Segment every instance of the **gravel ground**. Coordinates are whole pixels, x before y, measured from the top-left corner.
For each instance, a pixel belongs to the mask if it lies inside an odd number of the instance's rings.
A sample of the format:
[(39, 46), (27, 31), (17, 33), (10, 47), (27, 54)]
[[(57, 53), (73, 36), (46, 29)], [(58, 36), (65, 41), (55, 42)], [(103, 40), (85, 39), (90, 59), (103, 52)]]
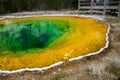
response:
[(41, 71), (34, 71), (32, 72), (28, 71), (19, 73), (7, 74), (0, 74), (0, 80), (120, 80), (120, 28), (119, 21), (117, 21), (113, 23), (113, 21), (111, 21), (111, 18), (107, 18), (107, 22), (110, 23), (111, 27), (110, 33), (109, 36), (110, 37), (109, 39), (110, 43), (109, 48), (105, 50), (99, 54), (96, 55), (83, 58), (83, 59), (70, 62), (66, 61), (66, 63), (50, 69), (49, 70)]

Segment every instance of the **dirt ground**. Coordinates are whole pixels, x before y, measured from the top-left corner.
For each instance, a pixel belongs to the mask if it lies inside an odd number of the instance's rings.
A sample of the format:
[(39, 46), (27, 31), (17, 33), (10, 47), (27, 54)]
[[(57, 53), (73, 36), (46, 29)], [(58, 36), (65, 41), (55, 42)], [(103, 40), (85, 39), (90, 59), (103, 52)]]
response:
[[(110, 40), (109, 48), (105, 50), (99, 54), (93, 56), (85, 57), (82, 59), (70, 62), (66, 61), (66, 63), (50, 69), (49, 70), (41, 71), (32, 71), (34, 72), (27, 71), (19, 73), (7, 74), (0, 74), (0, 80), (120, 80), (120, 23), (120, 19), (119, 19), (113, 18), (109, 17), (111, 18), (106, 18), (106, 20), (109, 24), (110, 22), (111, 27), (109, 35), (109, 42)], [(114, 19), (115, 19), (116, 21), (114, 23)]]

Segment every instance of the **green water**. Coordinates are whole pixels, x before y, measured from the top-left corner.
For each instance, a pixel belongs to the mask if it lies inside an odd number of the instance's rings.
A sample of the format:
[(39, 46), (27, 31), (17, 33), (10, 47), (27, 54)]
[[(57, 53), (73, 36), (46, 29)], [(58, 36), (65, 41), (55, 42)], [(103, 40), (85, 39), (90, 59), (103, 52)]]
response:
[(8, 21), (4, 24), (0, 24), (0, 51), (7, 51), (5, 50), (16, 52), (28, 50), (37, 48), (42, 49), (47, 47), (51, 43), (57, 39), (57, 38), (61, 36), (66, 32), (67, 32), (69, 26), (67, 22), (63, 21), (55, 20), (35, 20), (31, 21), (33, 20), (29, 21), (13, 22)]

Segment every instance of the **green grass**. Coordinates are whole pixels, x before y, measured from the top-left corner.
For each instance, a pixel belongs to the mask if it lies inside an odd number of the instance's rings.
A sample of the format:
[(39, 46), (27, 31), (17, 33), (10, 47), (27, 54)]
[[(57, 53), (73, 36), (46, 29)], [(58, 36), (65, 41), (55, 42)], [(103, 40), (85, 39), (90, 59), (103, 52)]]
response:
[(60, 79), (65, 77), (65, 75), (63, 74), (57, 74), (56, 76), (51, 79), (52, 80), (60, 80)]
[(116, 76), (120, 76), (120, 67), (115, 64), (116, 63), (111, 63), (111, 66), (110, 64), (107, 68), (106, 66), (106, 71), (107, 71), (112, 74)]
[(112, 23), (116, 23), (120, 22), (120, 19), (115, 17), (112, 17), (105, 19)]
[(110, 23), (115, 23), (119, 28), (120, 26), (120, 18), (113, 17), (109, 17), (105, 19)]

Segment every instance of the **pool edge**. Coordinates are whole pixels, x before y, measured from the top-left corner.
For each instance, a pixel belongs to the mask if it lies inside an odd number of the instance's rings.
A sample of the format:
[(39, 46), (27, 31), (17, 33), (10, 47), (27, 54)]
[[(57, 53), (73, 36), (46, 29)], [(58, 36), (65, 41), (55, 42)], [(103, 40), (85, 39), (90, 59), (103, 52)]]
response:
[[(22, 72), (27, 71), (37, 71), (35, 70), (40, 71), (41, 71), (49, 69), (56, 66), (60, 65), (64, 63), (65, 62), (61, 61), (56, 63), (55, 63), (49, 66), (41, 68), (26, 68), (15, 70), (10, 71), (8, 70), (0, 70), (0, 74), (3, 74), (1, 73), (6, 74), (4, 73), (8, 74), (20, 72), (18, 73)], [(90, 56), (95, 55), (100, 53), (107, 48), (108, 48), (109, 44), (109, 38), (110, 26), (108, 23), (108, 27), (106, 35), (106, 43), (104, 47), (99, 50), (99, 51), (87, 54), (83, 56), (77, 56), (79, 57), (69, 59), (69, 61), (79, 60), (87, 56)], [(101, 20), (99, 21), (104, 21), (104, 19), (98, 16), (92, 16), (78, 15), (57, 15), (51, 14), (53, 15), (37, 15), (33, 16), (35, 15), (29, 16), (31, 15), (27, 16), (22, 16), (16, 17), (18, 16), (10, 17), (8, 16), (4, 18), (0, 18), (0, 20), (7, 18), (18, 18), (29, 17), (42, 16), (72, 16), (83, 17), (94, 18), (96, 21)]]

